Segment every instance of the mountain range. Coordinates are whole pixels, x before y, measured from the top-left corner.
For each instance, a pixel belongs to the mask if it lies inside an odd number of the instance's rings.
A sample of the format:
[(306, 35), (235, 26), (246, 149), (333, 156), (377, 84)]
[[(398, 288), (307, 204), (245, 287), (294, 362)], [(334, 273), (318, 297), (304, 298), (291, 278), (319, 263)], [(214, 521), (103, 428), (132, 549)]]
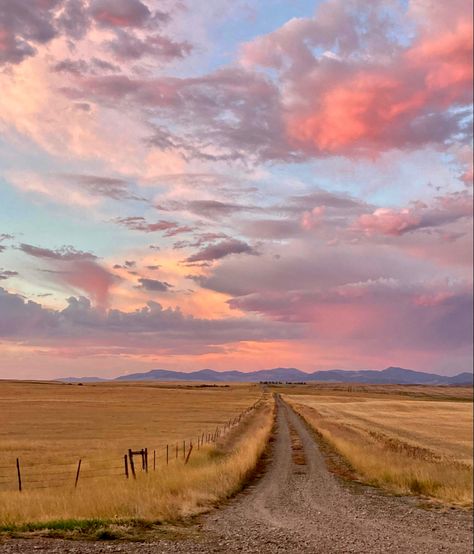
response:
[(169, 381), (245, 382), (277, 381), (292, 382), (337, 382), (375, 384), (415, 384), (438, 385), (473, 385), (473, 374), (468, 372), (461, 373), (454, 376), (445, 376), (396, 367), (389, 367), (383, 370), (359, 370), (355, 371), (335, 369), (308, 373), (295, 368), (278, 368), (248, 372), (234, 371), (215, 371), (211, 369), (206, 369), (189, 372), (173, 371), (161, 369), (156, 369), (146, 372), (123, 375), (111, 380), (95, 377), (70, 377), (57, 380), (72, 383), (83, 382), (116, 381), (146, 381), (150, 380)]

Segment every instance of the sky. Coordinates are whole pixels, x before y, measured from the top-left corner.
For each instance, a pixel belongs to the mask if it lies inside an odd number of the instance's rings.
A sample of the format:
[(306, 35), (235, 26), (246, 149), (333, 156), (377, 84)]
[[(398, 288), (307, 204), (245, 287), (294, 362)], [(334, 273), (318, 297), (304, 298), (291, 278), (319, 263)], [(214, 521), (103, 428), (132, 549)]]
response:
[(207, 0), (0, 0), (0, 378), (41, 379), (75, 375), (108, 377), (156, 368), (190, 371), (201, 368), (251, 370), (282, 366), (311, 371), (322, 369), (382, 369), (390, 365), (450, 375), (472, 368), (472, 0)]

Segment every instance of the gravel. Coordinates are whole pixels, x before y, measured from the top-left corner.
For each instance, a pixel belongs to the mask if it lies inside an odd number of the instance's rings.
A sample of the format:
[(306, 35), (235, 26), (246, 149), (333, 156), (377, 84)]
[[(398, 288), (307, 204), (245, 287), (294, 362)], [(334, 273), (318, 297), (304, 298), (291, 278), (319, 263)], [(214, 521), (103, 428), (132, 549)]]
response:
[[(264, 475), (226, 505), (203, 517), (189, 539), (163, 540), (143, 543), (66, 541), (57, 539), (11, 539), (0, 543), (0, 552), (10, 554), (55, 553), (59, 554), (102, 553), (181, 554), (208, 553), (265, 553), (338, 554), (349, 553), (372, 554), (382, 553), (451, 554), (467, 554), (472, 552), (472, 521), (470, 513), (460, 510), (435, 511), (419, 508), (415, 499), (386, 496), (372, 488), (361, 486), (347, 488), (329, 472), (312, 434), (303, 421), (284, 403), (278, 398), (276, 432)], [(296, 432), (304, 450), (305, 465), (293, 462), (289, 424)]]

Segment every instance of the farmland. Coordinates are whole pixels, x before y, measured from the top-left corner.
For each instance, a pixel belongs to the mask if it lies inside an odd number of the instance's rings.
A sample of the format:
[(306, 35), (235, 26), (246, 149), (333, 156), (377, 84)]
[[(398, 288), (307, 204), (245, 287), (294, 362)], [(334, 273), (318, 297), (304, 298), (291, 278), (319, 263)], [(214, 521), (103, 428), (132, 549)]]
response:
[(411, 494), (422, 495), (442, 502), (465, 506), (472, 506), (472, 470), (473, 456), (472, 433), (472, 389), (464, 388), (355, 386), (322, 386), (324, 387), (286, 388), (283, 397), (320, 435), (323, 440), (341, 455), (349, 465), (355, 477), (398, 494)]
[[(70, 385), (54, 383), (34, 383), (2, 382), (0, 386), (0, 525), (70, 518), (142, 518), (157, 521), (171, 520), (202, 511), (235, 491), (253, 468), (266, 442), (272, 422), (272, 410), (270, 401), (261, 402), (258, 408), (242, 416), (238, 425), (236, 418), (263, 396), (258, 385), (209, 386), (147, 383)], [(124, 456), (128, 449), (137, 450), (148, 448), (148, 473), (142, 470), (141, 461), (137, 460), (137, 479), (125, 477)], [(18, 491), (16, 458), (21, 468), (22, 492)], [(73, 488), (79, 459), (81, 466), (77, 488)], [(215, 442), (209, 439), (216, 438), (217, 426), (220, 436)], [(223, 427), (231, 419), (235, 425)], [(192, 441), (193, 449), (185, 465)]]

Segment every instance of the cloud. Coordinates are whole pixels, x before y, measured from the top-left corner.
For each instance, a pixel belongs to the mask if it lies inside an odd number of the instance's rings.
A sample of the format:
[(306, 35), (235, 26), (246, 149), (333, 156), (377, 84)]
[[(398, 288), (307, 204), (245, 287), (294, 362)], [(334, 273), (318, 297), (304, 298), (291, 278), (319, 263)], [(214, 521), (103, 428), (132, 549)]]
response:
[(56, 0), (17, 0), (3, 2), (0, 6), (0, 64), (10, 63), (17, 64), (21, 62), (26, 58), (35, 54), (37, 45), (49, 43), (57, 34), (57, 30), (52, 22), (53, 15), (60, 3)]
[(397, 211), (385, 208), (378, 208), (371, 214), (365, 214), (360, 217), (357, 222), (358, 227), (368, 234), (381, 233), (381, 234), (398, 236), (406, 232), (412, 231), (420, 227), (421, 217), (411, 212), (407, 209)]
[(34, 302), (0, 288), (0, 337), (6, 340), (55, 348), (60, 352), (66, 336), (68, 340), (67, 350), (80, 352), (83, 356), (89, 349), (101, 352), (113, 357), (118, 347), (121, 354), (154, 353), (180, 354), (185, 353), (215, 352), (221, 345), (243, 341), (266, 341), (290, 336), (295, 337), (299, 332), (298, 328), (287, 329), (285, 325), (261, 322), (251, 318), (237, 318), (203, 319), (185, 315), (177, 308), (164, 308), (158, 303), (150, 301), (142, 308), (129, 312), (113, 309), (104, 311), (94, 308), (86, 298), (69, 297), (67, 306), (62, 310), (47, 309)]
[(377, 208), (373, 213), (361, 215), (356, 222), (355, 227), (361, 230), (368, 235), (376, 234), (397, 236), (420, 229), (426, 229), (440, 227), (457, 221), (463, 218), (472, 217), (472, 197), (467, 191), (453, 193), (437, 198), (434, 205), (430, 207), (422, 203), (414, 203), (414, 207), (398, 210), (383, 208)]
[(9, 270), (5, 270), (1, 268), (0, 269), (0, 280), (5, 280), (11, 277), (18, 276), (18, 272)]
[(149, 8), (139, 0), (92, 0), (89, 10), (96, 23), (102, 26), (114, 28), (119, 27), (143, 27), (150, 19), (152, 14)]
[(1, 244), (4, 241), (14, 239), (14, 236), (10, 234), (4, 233), (0, 233), (0, 249), (0, 253), (6, 250), (7, 248), (7, 246), (3, 244)]
[(245, 242), (233, 239), (229, 239), (215, 244), (210, 245), (190, 256), (185, 261), (189, 263), (218, 260), (233, 254), (243, 254), (241, 253), (256, 255), (257, 253), (254, 248)]
[(173, 286), (168, 283), (153, 279), (143, 278), (139, 278), (138, 281), (140, 284), (139, 288), (143, 289), (149, 292), (167, 292)]
[(156, 205), (156, 209), (164, 211), (172, 211), (185, 210), (198, 215), (213, 219), (217, 217), (227, 217), (236, 213), (247, 212), (258, 212), (263, 210), (260, 207), (229, 202), (224, 202), (217, 200), (207, 199), (205, 200), (193, 200), (185, 202), (173, 201)]
[[(92, 101), (108, 106), (133, 105), (147, 111), (147, 120), (152, 113), (155, 127), (157, 119), (169, 122), (177, 130), (171, 133), (164, 125), (160, 126), (158, 147), (165, 149), (172, 148), (182, 152), (187, 156), (209, 161), (245, 159), (253, 158), (274, 159), (280, 158), (294, 159), (293, 152), (289, 151), (285, 137), (279, 91), (265, 75), (251, 72), (239, 67), (228, 67), (200, 77), (188, 78), (169, 77), (135, 78), (124, 75), (93, 76), (77, 80), (74, 85), (63, 91), (73, 100)], [(157, 142), (151, 136), (151, 143)]]
[(72, 181), (90, 194), (100, 196), (107, 197), (114, 200), (137, 200), (144, 201), (145, 199), (132, 193), (130, 190), (130, 184), (125, 180), (118, 178), (106, 177), (93, 175), (75, 174), (64, 174), (62, 175), (58, 175), (58, 178), (62, 178), (68, 181)]
[(371, 348), (376, 341), (400, 348), (423, 349), (430, 348), (437, 350), (467, 348), (472, 337), (472, 293), (467, 286), (452, 287), (452, 291), (442, 286), (440, 291), (435, 284), (432, 291), (429, 286), (416, 284), (408, 287), (392, 279), (379, 279), (360, 283), (351, 283), (324, 291), (310, 290), (292, 290), (277, 294), (264, 291), (229, 300), (231, 307), (272, 317), (279, 321), (309, 323), (316, 337), (322, 340), (354, 341)]
[(355, 154), (370, 155), (393, 148), (411, 148), (433, 143), (442, 144), (451, 137), (464, 132), (463, 117), (448, 108), (471, 103), (472, 55), (472, 22), (467, 3), (457, 5), (443, 29), (430, 30), (431, 14), (427, 13), (412, 44), (407, 46), (400, 41), (400, 32), (394, 32), (406, 18), (393, 3), (348, 2), (333, 0), (320, 5), (315, 16), (311, 18), (292, 19), (276, 31), (247, 43), (242, 50), (242, 60), (247, 67), (263, 66), (272, 68), (278, 76), (280, 90), (286, 91), (286, 131), (289, 143), (309, 156), (321, 156), (333, 154)]
[(118, 278), (97, 262), (98, 258), (92, 253), (80, 251), (71, 246), (66, 246), (54, 250), (21, 243), (18, 248), (24, 253), (48, 263), (48, 268), (45, 272), (52, 279), (60, 284), (86, 293), (102, 308), (108, 304), (110, 290), (113, 285), (117, 283)]
[(55, 250), (51, 249), (38, 247), (28, 244), (21, 243), (18, 248), (23, 252), (31, 256), (39, 258), (62, 261), (92, 261), (97, 259), (97, 256), (91, 253), (78, 250), (71, 246), (64, 246)]
[(118, 218), (114, 220), (117, 224), (124, 226), (131, 230), (147, 232), (146, 233), (163, 231), (166, 237), (171, 237), (178, 234), (192, 232), (193, 228), (186, 225), (179, 225), (178, 223), (169, 221), (162, 220), (158, 222), (152, 223), (147, 222), (142, 216), (131, 216), (130, 217)]
[(118, 59), (128, 61), (139, 59), (146, 55), (154, 58), (155, 64), (159, 60), (167, 62), (177, 59), (183, 59), (191, 53), (193, 47), (187, 41), (177, 42), (165, 36), (157, 34), (150, 34), (144, 40), (132, 34), (120, 30), (116, 32), (114, 40), (108, 42), (107, 47)]

